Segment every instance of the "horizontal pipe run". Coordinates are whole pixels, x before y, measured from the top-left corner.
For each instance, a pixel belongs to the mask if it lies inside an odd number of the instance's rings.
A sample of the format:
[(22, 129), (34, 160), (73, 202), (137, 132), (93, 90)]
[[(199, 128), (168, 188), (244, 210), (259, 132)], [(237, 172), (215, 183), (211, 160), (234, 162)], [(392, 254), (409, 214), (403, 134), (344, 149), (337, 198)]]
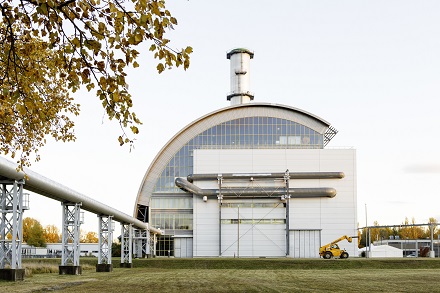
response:
[(272, 178), (277, 179), (283, 179), (288, 174), (290, 179), (341, 179), (345, 177), (344, 172), (290, 172), (286, 173), (239, 173), (199, 174), (191, 174), (186, 177), (189, 182), (193, 182), (199, 180), (203, 181), (206, 180), (215, 180), (220, 177), (223, 179), (246, 179), (250, 180), (259, 179), (268, 179)]
[[(25, 169), (27, 179), (24, 172), (16, 172), (17, 165), (5, 159), (0, 157), (0, 178), (16, 180), (25, 180), (24, 189), (28, 190), (47, 197), (62, 202), (82, 203), (81, 209), (100, 215), (113, 216), (113, 219), (123, 224), (132, 224), (135, 228), (145, 229), (149, 229), (149, 224), (141, 221), (120, 211), (113, 208), (75, 191), (43, 176), (26, 168)], [(154, 233), (161, 234), (161, 231), (150, 226), (150, 231)]]
[[(241, 197), (264, 198), (286, 195), (286, 190), (283, 188), (272, 188), (256, 189), (254, 188), (249, 189), (237, 188), (225, 188), (221, 190), (221, 195), (224, 197)], [(319, 188), (289, 188), (289, 194), (291, 198), (302, 198), (325, 197), (332, 198), (336, 196), (336, 191), (334, 188), (324, 187)], [(202, 189), (183, 178), (176, 178), (175, 181), (176, 186), (188, 192), (199, 196), (216, 197), (220, 195), (220, 191), (217, 189)]]

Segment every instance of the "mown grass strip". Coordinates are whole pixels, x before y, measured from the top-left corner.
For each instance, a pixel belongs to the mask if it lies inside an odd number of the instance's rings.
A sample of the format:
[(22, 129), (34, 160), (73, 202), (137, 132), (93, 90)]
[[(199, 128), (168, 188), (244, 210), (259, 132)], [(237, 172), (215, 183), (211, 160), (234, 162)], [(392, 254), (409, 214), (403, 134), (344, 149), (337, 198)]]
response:
[[(158, 258), (133, 260), (134, 268), (119, 268), (119, 259), (113, 259), (114, 271), (110, 273), (99, 273), (92, 269), (83, 270), (83, 274), (78, 276), (60, 275), (56, 273), (39, 273), (27, 278), (22, 282), (0, 282), (0, 291), (9, 293), (18, 292), (45, 292), (49, 291), (72, 292), (177, 292), (181, 293), (212, 292), (367, 292), (440, 292), (438, 281), (440, 274), (440, 259), (350, 259), (346, 260), (300, 259), (239, 259), (227, 258), (191, 259)], [(80, 265), (93, 268), (97, 261), (96, 258), (81, 258)], [(38, 266), (46, 263), (59, 265), (60, 259), (34, 261)], [(33, 263), (25, 259), (24, 263)]]
[(163, 258), (155, 258), (151, 259), (134, 259), (133, 262), (134, 267), (172, 269), (230, 269), (279, 270), (290, 270), (325, 269), (338, 269), (342, 270), (347, 269), (433, 269), (440, 269), (440, 260), (427, 258), (396, 258), (374, 259), (355, 258), (347, 259), (332, 259), (328, 260), (320, 259), (302, 259), (280, 258), (273, 259), (267, 258), (254, 259), (250, 258), (201, 258), (185, 259)]
[[(133, 266), (141, 268), (170, 269), (258, 269), (264, 270), (268, 269), (275, 270), (298, 269), (296, 270), (317, 269), (397, 269), (440, 269), (440, 258), (372, 258), (368, 259), (362, 258), (336, 259), (325, 260), (323, 259), (304, 259), (282, 258), (193, 258), (189, 259), (175, 258), (166, 258), (156, 257), (158, 258), (138, 259), (133, 259)], [(23, 267), (28, 264), (45, 266), (52, 265), (57, 268), (62, 263), (60, 259), (27, 259), (23, 260)], [(94, 269), (97, 262), (97, 258), (93, 257), (80, 258), (80, 263), (83, 269)], [(120, 258), (112, 258), (113, 267), (119, 267)]]

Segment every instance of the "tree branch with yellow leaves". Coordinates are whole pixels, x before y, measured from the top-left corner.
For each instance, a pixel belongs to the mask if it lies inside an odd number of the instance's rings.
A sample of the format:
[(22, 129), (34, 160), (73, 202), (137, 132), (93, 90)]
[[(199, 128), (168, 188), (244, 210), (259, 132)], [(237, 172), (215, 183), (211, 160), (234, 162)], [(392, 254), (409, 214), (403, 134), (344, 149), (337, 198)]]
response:
[(139, 132), (138, 127), (141, 123), (133, 110), (133, 103), (126, 80), (127, 68), (139, 66), (137, 59), (141, 53), (135, 49), (145, 42), (157, 61), (156, 68), (159, 74), (167, 68), (182, 67), (186, 70), (190, 63), (191, 46), (177, 50), (170, 47), (170, 40), (165, 37), (166, 31), (173, 29), (177, 21), (166, 8), (164, 0), (134, 0), (130, 1), (110, 0), (105, 1), (97, 0), (0, 0), (1, 17), (0, 28), (0, 136), (1, 140), (0, 151), (13, 157), (18, 157), (19, 169), (32, 163), (29, 158), (34, 154), (39, 160), (38, 151), (46, 142), (46, 136), (53, 136), (56, 140), (69, 141), (75, 140), (73, 117), (79, 115), (79, 107), (72, 96), (83, 86), (89, 91), (94, 90), (110, 120), (115, 119), (121, 127), (122, 133), (118, 138), (120, 144), (133, 144), (133, 140), (125, 133), (127, 128), (134, 135)]

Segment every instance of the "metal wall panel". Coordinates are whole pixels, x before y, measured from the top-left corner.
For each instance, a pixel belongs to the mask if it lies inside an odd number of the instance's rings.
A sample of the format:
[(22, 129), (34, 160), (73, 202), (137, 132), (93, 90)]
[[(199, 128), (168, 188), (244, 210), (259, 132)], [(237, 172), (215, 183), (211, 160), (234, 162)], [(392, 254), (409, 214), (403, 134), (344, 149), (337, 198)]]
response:
[(202, 199), (195, 196), (193, 203), (193, 213), (194, 211), (193, 220), (193, 255), (196, 257), (219, 256), (219, 235), (218, 228), (219, 224), (218, 205), (216, 200), (205, 202)]

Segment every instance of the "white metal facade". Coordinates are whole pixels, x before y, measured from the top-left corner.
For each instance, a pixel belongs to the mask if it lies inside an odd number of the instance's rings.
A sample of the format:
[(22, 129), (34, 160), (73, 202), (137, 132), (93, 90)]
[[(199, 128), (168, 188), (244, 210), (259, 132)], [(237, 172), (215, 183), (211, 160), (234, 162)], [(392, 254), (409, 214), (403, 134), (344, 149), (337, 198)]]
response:
[[(289, 249), (286, 248), (286, 224), (282, 222), (286, 217), (286, 211), (280, 198), (260, 199), (243, 198), (239, 197), (223, 201), (221, 215), (222, 223), (220, 228), (219, 221), (219, 205), (217, 199), (204, 199), (194, 195), (193, 246), (193, 257), (217, 256), (264, 257), (319, 257), (319, 247), (343, 235), (355, 236), (357, 227), (356, 202), (356, 153), (354, 149), (290, 149), (286, 150), (268, 149), (255, 149), (251, 150), (194, 150), (194, 174), (201, 174), (281, 172), (287, 169), (293, 172), (344, 172), (345, 177), (341, 179), (290, 179), (289, 183), (290, 187), (306, 188), (315, 187), (333, 187), (338, 192), (334, 198), (290, 198), (289, 219)], [(223, 182), (223, 187), (229, 184), (246, 188), (249, 184), (255, 188), (261, 187), (263, 193), (265, 187), (282, 186), (282, 182), (274, 180), (270, 182)], [(351, 256), (357, 255), (357, 243), (342, 242), (340, 246), (346, 249)], [(216, 182), (211, 181), (194, 182), (202, 188), (216, 188)], [(252, 203), (262, 202), (275, 204), (270, 207), (252, 207)]]
[[(318, 257), (319, 247), (343, 235), (355, 236), (357, 227), (356, 212), (356, 153), (354, 149), (324, 149), (327, 131), (334, 131), (328, 122), (314, 115), (298, 109), (281, 105), (261, 103), (249, 103), (223, 108), (199, 118), (182, 129), (159, 152), (148, 169), (141, 184), (135, 206), (134, 215), (144, 208), (152, 226), (166, 231), (156, 251), (158, 256), (191, 257), (236, 257)], [(296, 198), (293, 193), (286, 212), (286, 202), (279, 196), (258, 196), (252, 200), (248, 198), (242, 201), (230, 197), (224, 200), (220, 210), (217, 198), (210, 196), (205, 202), (202, 196), (184, 190), (173, 181), (194, 174), (247, 173), (286, 172), (342, 172), (346, 177), (321, 179), (291, 179), (287, 181), (291, 188), (329, 189), (336, 190), (336, 197), (332, 197)], [(302, 144), (304, 140), (296, 140), (296, 134), (278, 134), (272, 144), (263, 144), (255, 137), (266, 137), (260, 122), (265, 119), (279, 125), (295, 124), (322, 138), (319, 145)], [(251, 184), (264, 194), (267, 189), (285, 188), (285, 182), (281, 179), (274, 180), (222, 182), (224, 188), (233, 187), (244, 188)], [(249, 144), (238, 136), (228, 136), (228, 129), (241, 129), (241, 121), (253, 127), (251, 132), (244, 131), (244, 137), (255, 139)], [(219, 190), (219, 185), (216, 179), (193, 181), (199, 189)], [(350, 255), (357, 255), (357, 245), (341, 242), (340, 246), (347, 249)], [(209, 144), (207, 137), (215, 137), (211, 129), (217, 128), (216, 143)], [(190, 217), (190, 224), (181, 222), (181, 216)], [(267, 138), (274, 137), (276, 129), (271, 133), (268, 126)], [(192, 203), (180, 205), (187, 199)], [(234, 145), (233, 138), (241, 144)], [(301, 138), (308, 133), (300, 132)], [(218, 129), (223, 129), (220, 136)], [(218, 143), (221, 137), (222, 144)], [(192, 249), (187, 248), (192, 244)]]

